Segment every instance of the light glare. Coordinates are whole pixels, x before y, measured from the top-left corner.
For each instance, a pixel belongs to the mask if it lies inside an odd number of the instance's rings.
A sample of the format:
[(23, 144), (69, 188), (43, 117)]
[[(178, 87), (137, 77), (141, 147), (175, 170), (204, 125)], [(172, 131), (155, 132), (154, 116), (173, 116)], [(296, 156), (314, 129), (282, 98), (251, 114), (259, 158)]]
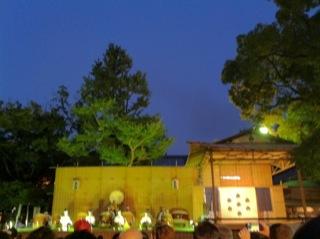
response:
[(259, 128), (260, 133), (264, 134), (268, 134), (269, 130), (267, 127), (263, 126)]

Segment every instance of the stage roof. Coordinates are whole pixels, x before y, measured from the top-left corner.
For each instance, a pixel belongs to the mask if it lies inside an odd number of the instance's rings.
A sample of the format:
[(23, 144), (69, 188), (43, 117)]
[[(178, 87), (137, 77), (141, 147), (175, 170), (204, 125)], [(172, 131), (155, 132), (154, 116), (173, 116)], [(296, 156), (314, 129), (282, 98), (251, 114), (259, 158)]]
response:
[(189, 153), (187, 163), (186, 161), (186, 166), (195, 166), (208, 161), (211, 156), (215, 163), (234, 163), (235, 161), (238, 163), (268, 163), (272, 165), (273, 175), (294, 166), (294, 164), (291, 160), (291, 156), (290, 152), (296, 147), (296, 145), (286, 141), (280, 140), (271, 136), (265, 137), (259, 135), (255, 135), (250, 131), (245, 131), (222, 140), (216, 141), (211, 143), (198, 141), (188, 141), (189, 147)]

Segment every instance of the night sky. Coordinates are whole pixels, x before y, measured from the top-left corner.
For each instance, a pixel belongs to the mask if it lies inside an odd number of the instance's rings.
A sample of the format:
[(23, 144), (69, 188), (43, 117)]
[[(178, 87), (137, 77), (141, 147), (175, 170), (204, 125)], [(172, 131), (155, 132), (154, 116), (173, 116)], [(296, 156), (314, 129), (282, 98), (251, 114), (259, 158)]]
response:
[(236, 53), (236, 36), (252, 30), (257, 23), (268, 23), (273, 22), (276, 8), (272, 1), (264, 0), (117, 0), (67, 1), (63, 0), (0, 0), (0, 100), (18, 100), (25, 103), (33, 99), (45, 106), (54, 95), (59, 85), (65, 85), (70, 91), (72, 100), (76, 99), (84, 76), (88, 74), (94, 61), (102, 56), (109, 43), (115, 43), (125, 48), (133, 60), (135, 70), (146, 72), (151, 92), (151, 104), (146, 112), (160, 114), (168, 130), (168, 135), (175, 137), (175, 142), (169, 151), (170, 154), (188, 154), (186, 140), (211, 141), (229, 136), (250, 125), (241, 120), (238, 109), (228, 100), (228, 87), (221, 84), (221, 72), (225, 61), (234, 57)]

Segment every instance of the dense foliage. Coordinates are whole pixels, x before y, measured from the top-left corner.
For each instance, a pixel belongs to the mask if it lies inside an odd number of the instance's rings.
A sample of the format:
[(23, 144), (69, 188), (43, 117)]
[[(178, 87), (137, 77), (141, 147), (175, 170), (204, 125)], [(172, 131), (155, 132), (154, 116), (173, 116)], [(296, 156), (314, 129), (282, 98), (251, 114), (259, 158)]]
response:
[(31, 182), (13, 181), (10, 182), (0, 182), (0, 211), (4, 211), (9, 212), (12, 208), (17, 207), (20, 203), (24, 206), (28, 205), (35, 206), (39, 206), (48, 207), (47, 194), (46, 196), (47, 191), (37, 187), (35, 187)]
[(136, 119), (121, 117), (113, 114), (114, 110), (118, 105), (112, 101), (98, 100), (88, 106), (76, 107), (74, 110), (75, 116), (81, 119), (81, 131), (71, 138), (63, 138), (59, 143), (60, 148), (72, 157), (85, 157), (91, 155), (97, 154), (100, 159), (105, 161), (110, 164), (122, 165), (126, 165), (130, 166), (141, 163), (143, 161), (148, 161), (156, 159), (163, 155), (172, 141), (172, 139), (166, 138), (164, 125), (160, 120), (155, 118), (149, 119)]
[(120, 116), (139, 116), (146, 107), (148, 107), (150, 94), (146, 78), (146, 74), (139, 71), (132, 73), (132, 69), (133, 65), (131, 57), (127, 53), (126, 51), (119, 46), (112, 44), (110, 44), (103, 56), (102, 60), (98, 60), (94, 63), (90, 75), (84, 78), (84, 82), (81, 88), (81, 97), (79, 104), (89, 105), (97, 100), (113, 100), (117, 106), (113, 113)]
[(173, 141), (171, 138), (167, 138), (165, 128), (158, 116), (151, 116), (143, 114), (143, 110), (148, 106), (150, 93), (148, 88), (145, 74), (139, 71), (131, 74), (132, 66), (132, 60), (125, 50), (111, 43), (103, 56), (103, 60), (96, 61), (92, 68), (92, 72), (85, 80), (81, 88), (81, 98), (73, 108), (73, 112), (78, 125), (77, 132), (71, 137), (64, 137), (59, 143), (59, 147), (70, 156), (76, 158), (93, 157), (105, 161), (109, 164), (124, 165), (130, 166), (147, 162), (158, 158), (164, 154)]
[(0, 161), (1, 165), (0, 170), (0, 210), (10, 210), (11, 207), (16, 206), (20, 203), (24, 204), (43, 205), (47, 204), (46, 207), (51, 207), (47, 203), (49, 202), (54, 180), (54, 170), (51, 169), (52, 166), (68, 164), (70, 160), (68, 156), (57, 148), (57, 144), (60, 138), (68, 134), (70, 129), (67, 117), (62, 113), (66, 108), (67, 100), (68, 96), (64, 87), (60, 87), (57, 95), (49, 108), (45, 109), (40, 105), (35, 102), (31, 102), (26, 105), (16, 102), (0, 102)]
[(39, 104), (32, 102), (26, 106), (24, 106), (17, 102), (13, 103), (0, 103), (0, 160), (1, 164), (0, 171), (0, 179), (9, 181), (16, 180), (36, 182), (48, 174), (49, 167), (58, 164), (62, 163), (66, 156), (57, 149), (57, 143), (60, 138), (66, 134), (65, 121), (63, 117), (53, 108), (48, 111), (44, 110)]
[[(317, 140), (320, 127), (320, 99), (319, 95), (320, 89), (320, 2), (316, 0), (274, 0), (279, 9), (276, 14), (276, 21), (270, 24), (259, 24), (249, 33), (240, 35), (237, 39), (238, 47), (235, 59), (226, 61), (222, 74), (223, 83), (231, 85), (229, 92), (231, 100), (241, 111), (243, 117), (251, 120), (255, 123), (265, 124), (274, 129), (274, 133), (281, 137), (298, 143), (302, 143), (296, 152), (309, 152), (304, 147), (310, 139)], [(295, 154), (296, 163), (304, 168), (312, 167), (316, 159), (313, 154), (305, 154), (302, 158), (300, 154)], [(319, 178), (317, 174), (313, 174), (314, 178)], [(320, 141), (313, 141), (316, 146)]]

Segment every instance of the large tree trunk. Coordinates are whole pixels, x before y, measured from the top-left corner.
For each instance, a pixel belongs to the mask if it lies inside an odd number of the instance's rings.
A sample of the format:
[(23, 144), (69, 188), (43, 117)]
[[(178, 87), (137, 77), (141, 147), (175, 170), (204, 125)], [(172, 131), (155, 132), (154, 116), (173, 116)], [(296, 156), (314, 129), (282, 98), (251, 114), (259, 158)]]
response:
[(131, 148), (130, 148), (131, 154), (129, 166), (131, 167), (133, 165), (135, 156), (135, 149)]

